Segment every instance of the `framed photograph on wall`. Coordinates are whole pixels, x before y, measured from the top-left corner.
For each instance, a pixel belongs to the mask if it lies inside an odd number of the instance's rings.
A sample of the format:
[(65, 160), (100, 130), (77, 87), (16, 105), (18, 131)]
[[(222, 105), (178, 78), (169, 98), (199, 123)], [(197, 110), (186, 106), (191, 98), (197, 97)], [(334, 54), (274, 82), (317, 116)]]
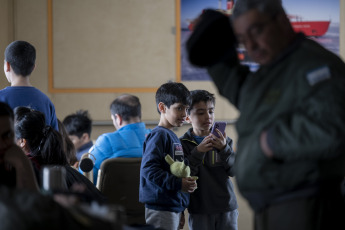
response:
[[(326, 48), (338, 55), (340, 54), (339, 42), (340, 40), (339, 26), (340, 22), (340, 12), (339, 8), (340, 4), (339, 0), (282, 0), (284, 8), (290, 20), (291, 24), (296, 32), (302, 32), (308, 37), (318, 42)], [(206, 69), (198, 68), (191, 65), (188, 60), (188, 56), (185, 48), (186, 42), (192, 32), (193, 26), (193, 20), (199, 16), (205, 8), (210, 8), (223, 10), (230, 13), (233, 6), (236, 2), (236, 0), (175, 0), (179, 2), (177, 9), (177, 14), (180, 18), (179, 25), (178, 25), (180, 32), (177, 43), (180, 47), (179, 59), (180, 71), (182, 81), (209, 81), (210, 79)], [(243, 64), (249, 65), (249, 66), (253, 72), (258, 68), (257, 64), (251, 61), (243, 47), (239, 47), (239, 56)]]
[(284, 7), (292, 25), (295, 31), (304, 33), (308, 37), (318, 42), (326, 48), (338, 55), (340, 54), (339, 44), (340, 36), (339, 26), (340, 22), (340, 0), (326, 0), (328, 1), (320, 0), (282, 0)]
[(198, 68), (191, 65), (188, 60), (188, 57), (185, 46), (186, 46), (186, 42), (192, 32), (193, 24), (193, 20), (199, 16), (205, 8), (219, 9), (226, 10), (227, 6), (227, 1), (217, 0), (176, 0), (180, 2), (180, 30), (181, 60), (180, 58), (181, 66), (181, 81), (209, 81), (210, 79), (206, 69)]

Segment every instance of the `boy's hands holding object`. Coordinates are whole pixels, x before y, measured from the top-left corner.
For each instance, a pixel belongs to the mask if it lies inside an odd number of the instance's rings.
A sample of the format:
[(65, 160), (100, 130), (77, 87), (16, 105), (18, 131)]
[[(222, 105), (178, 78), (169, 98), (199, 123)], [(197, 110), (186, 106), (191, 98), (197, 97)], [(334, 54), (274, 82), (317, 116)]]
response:
[(226, 144), (226, 134), (225, 132), (223, 133), (217, 129), (215, 129), (215, 133), (216, 131), (217, 133), (219, 137), (218, 137), (211, 133), (203, 139), (203, 140), (197, 147), (197, 151), (203, 153), (213, 150), (215, 148), (219, 150), (223, 150), (225, 148)]
[(182, 178), (182, 186), (181, 190), (184, 192), (190, 193), (194, 192), (197, 187), (196, 179), (192, 177), (185, 177), (187, 178)]
[(221, 151), (222, 150), (226, 147), (226, 135), (225, 130), (226, 126), (226, 122), (215, 122), (212, 127), (211, 134), (208, 136), (211, 136), (211, 140), (212, 146), (213, 147)]
[(196, 179), (197, 181), (198, 177), (196, 176), (190, 176), (190, 170), (189, 166), (185, 165), (184, 162), (174, 161), (168, 153), (165, 158), (166, 162), (170, 165), (170, 170), (173, 175), (177, 177), (182, 178), (182, 183), (181, 190), (184, 192), (192, 193), (197, 187)]
[(220, 132), (217, 128), (216, 131), (218, 133), (219, 137), (218, 137), (211, 133), (210, 135), (211, 137), (212, 148), (213, 147), (219, 150), (219, 151), (223, 150), (226, 146), (226, 135), (225, 131), (224, 133)]
[(207, 135), (209, 136), (206, 136), (203, 140), (197, 147), (197, 151), (203, 153), (210, 151), (213, 149), (213, 145), (212, 140), (213, 137), (211, 135)]

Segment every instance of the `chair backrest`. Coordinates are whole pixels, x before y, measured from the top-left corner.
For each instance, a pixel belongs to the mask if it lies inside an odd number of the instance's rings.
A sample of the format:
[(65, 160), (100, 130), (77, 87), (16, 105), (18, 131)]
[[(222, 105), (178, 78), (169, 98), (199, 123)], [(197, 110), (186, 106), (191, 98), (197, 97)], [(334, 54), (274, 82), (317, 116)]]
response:
[(145, 205), (139, 202), (139, 192), (140, 174), (141, 158), (112, 158), (104, 161), (101, 165), (99, 172), (98, 171), (97, 187), (108, 199), (109, 203), (117, 204), (124, 207), (127, 215), (127, 222), (130, 224), (145, 224)]

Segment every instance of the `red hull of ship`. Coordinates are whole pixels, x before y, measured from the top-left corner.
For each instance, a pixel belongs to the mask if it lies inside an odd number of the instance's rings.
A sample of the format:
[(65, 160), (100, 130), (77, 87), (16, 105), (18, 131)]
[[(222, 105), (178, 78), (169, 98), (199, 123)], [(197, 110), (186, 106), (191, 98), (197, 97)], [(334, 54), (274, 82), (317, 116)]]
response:
[(330, 24), (330, 21), (291, 21), (291, 24), (293, 28), (296, 32), (302, 32), (307, 36), (313, 36), (317, 37), (322, 36), (326, 33)]

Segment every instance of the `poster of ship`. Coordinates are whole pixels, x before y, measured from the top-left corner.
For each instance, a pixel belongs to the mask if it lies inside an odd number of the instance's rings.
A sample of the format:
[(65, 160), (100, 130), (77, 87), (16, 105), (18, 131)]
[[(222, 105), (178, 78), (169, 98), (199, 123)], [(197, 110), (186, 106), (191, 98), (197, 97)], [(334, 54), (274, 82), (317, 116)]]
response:
[[(339, 5), (340, 5), (339, 0), (282, 0), (284, 8), (290, 20), (292, 26), (296, 32), (301, 32), (310, 38), (318, 42), (331, 51), (339, 55), (339, 22), (340, 18)], [(231, 9), (236, 0), (180, 0), (181, 6), (180, 12), (181, 32), (181, 80), (186, 81), (206, 81), (210, 80), (206, 70), (192, 66), (189, 62), (185, 48), (185, 44), (189, 36), (192, 32), (193, 25), (192, 24), (193, 20), (206, 8), (220, 9), (231, 13)], [(251, 70), (254, 71), (260, 66), (250, 60), (243, 48), (239, 48), (239, 55), (242, 59), (242, 63), (250, 66)]]

